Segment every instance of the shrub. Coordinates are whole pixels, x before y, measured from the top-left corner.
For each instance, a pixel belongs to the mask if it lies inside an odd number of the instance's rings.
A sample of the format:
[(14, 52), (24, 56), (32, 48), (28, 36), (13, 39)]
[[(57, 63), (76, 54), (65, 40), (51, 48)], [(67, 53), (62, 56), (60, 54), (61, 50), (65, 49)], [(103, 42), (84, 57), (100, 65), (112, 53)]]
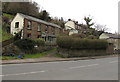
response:
[(73, 38), (71, 37), (65, 36), (61, 36), (63, 37), (57, 37), (57, 43), (59, 47), (64, 48), (71, 48), (71, 45), (73, 44), (71, 44), (73, 40)]
[(92, 39), (83, 39), (77, 38), (69, 37), (65, 36), (67, 37), (58, 37), (57, 40), (57, 45), (61, 48), (74, 49), (106, 49), (108, 45), (108, 44), (106, 40)]
[(97, 37), (93, 35), (90, 35), (86, 38), (91, 39), (97, 39)]
[(81, 34), (73, 34), (70, 36), (75, 37), (83, 38), (88, 37), (83, 33), (79, 33)]
[(40, 39), (36, 39), (35, 42), (37, 46), (45, 46), (45, 41), (43, 39), (39, 38)]
[(35, 45), (35, 41), (28, 39), (21, 39), (23, 40), (19, 40), (13, 43), (21, 49), (24, 50), (32, 50), (36, 44)]

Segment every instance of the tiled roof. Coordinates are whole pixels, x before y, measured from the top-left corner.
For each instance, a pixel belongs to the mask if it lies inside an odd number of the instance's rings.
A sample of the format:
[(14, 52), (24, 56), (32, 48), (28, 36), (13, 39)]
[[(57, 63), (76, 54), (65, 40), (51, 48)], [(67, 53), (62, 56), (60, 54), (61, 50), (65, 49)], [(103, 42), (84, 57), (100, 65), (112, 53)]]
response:
[(37, 18), (31, 16), (25, 15), (21, 13), (16, 13), (22, 16), (24, 18), (38, 22), (48, 25), (55, 27), (62, 28), (60, 26), (52, 23), (47, 22)]

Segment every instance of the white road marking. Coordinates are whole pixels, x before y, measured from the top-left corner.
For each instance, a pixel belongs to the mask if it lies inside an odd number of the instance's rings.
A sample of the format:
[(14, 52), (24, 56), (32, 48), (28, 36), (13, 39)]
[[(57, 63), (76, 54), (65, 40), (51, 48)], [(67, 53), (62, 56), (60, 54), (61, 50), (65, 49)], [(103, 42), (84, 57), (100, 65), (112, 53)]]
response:
[(73, 69), (78, 68), (87, 67), (85, 66), (79, 66), (77, 67), (71, 67), (68, 69)]
[(89, 66), (95, 66), (100, 64), (92, 64), (90, 65), (86, 65)]
[(82, 60), (85, 61), (91, 61), (89, 60)]
[(93, 64), (89, 65), (86, 65), (74, 67), (70, 67), (69, 69), (73, 69), (78, 68), (87, 67), (99, 65), (100, 64)]
[(4, 75), (0, 75), (0, 77), (2, 76)]
[(111, 61), (113, 62), (108, 62), (111, 63), (115, 63), (119, 61)]
[(40, 73), (47, 72), (45, 71), (34, 71), (36, 72), (32, 72), (22, 73), (12, 74), (0, 75), (1, 76), (9, 76), (22, 75), (31, 74)]

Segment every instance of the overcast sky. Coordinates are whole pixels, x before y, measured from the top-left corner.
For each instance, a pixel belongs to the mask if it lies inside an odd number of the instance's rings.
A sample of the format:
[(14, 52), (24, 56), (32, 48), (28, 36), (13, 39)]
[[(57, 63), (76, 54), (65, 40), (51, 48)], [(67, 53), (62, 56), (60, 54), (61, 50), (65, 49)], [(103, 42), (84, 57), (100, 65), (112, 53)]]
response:
[(84, 23), (84, 19), (83, 21), (84, 16), (89, 16), (89, 14), (92, 19), (93, 17), (93, 22), (96, 24), (106, 25), (107, 28), (109, 28), (108, 32), (116, 33), (114, 32), (117, 31), (118, 31), (118, 1), (120, 0), (32, 0), (38, 3), (43, 10), (45, 9), (46, 10), (49, 12), (50, 16), (55, 17), (62, 17), (66, 20), (70, 18), (74, 20), (79, 22), (80, 23)]

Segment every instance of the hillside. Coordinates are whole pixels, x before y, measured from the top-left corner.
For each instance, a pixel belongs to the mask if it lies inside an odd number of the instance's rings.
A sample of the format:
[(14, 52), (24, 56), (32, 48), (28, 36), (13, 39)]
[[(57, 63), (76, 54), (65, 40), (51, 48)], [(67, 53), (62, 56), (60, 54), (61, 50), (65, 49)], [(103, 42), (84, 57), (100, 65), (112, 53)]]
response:
[[(8, 33), (3, 30), (2, 33), (2, 41), (8, 40), (9, 39), (13, 37), (10, 33)], [(1, 38), (0, 37), (0, 39), (1, 39)]]
[(15, 16), (5, 13), (4, 12), (2, 18), (3, 16), (3, 24), (1, 28), (3, 29), (0, 29), (0, 34), (2, 34), (2, 38), (0, 38), (0, 41), (4, 41), (9, 39), (13, 37), (10, 33), (7, 32), (7, 28), (8, 30), (7, 26), (11, 27), (10, 26), (10, 22), (8, 22), (8, 21), (13, 19), (14, 17)]
[(13, 19), (14, 17), (15, 16), (5, 13), (3, 13), (3, 16), (8, 17), (6, 18)]

